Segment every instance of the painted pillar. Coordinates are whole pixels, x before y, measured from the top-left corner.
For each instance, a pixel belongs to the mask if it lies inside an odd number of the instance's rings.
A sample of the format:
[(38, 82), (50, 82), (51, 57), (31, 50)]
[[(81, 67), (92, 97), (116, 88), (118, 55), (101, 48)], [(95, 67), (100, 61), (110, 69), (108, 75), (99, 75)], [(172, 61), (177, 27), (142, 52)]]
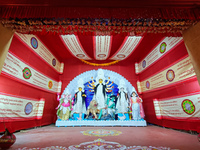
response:
[(13, 36), (14, 32), (11, 30), (7, 28), (3, 27), (2, 23), (1, 25), (0, 23), (0, 74), (2, 69), (2, 68), (4, 64), (5, 58), (6, 60), (7, 53), (9, 49)]
[(194, 69), (195, 73), (196, 73), (199, 84), (200, 86), (200, 22), (195, 25), (191, 27), (187, 30), (183, 32), (183, 37), (185, 45), (187, 49), (189, 55), (191, 59)]

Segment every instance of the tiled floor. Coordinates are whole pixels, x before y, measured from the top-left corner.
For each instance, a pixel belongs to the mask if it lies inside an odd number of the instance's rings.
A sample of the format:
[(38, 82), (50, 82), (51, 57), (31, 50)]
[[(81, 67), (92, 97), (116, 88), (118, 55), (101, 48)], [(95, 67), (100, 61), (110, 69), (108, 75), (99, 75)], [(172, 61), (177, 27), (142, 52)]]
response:
[[(101, 144), (105, 146), (101, 149), (115, 149), (116, 145), (121, 148), (128, 149), (132, 149), (136, 146), (144, 146), (165, 147), (173, 149), (190, 150), (200, 150), (200, 143), (197, 139), (197, 135), (192, 135), (187, 133), (155, 126), (139, 127), (56, 127), (53, 125), (49, 126), (41, 127), (33, 129), (25, 130), (15, 133), (17, 139), (14, 145), (9, 149), (15, 149), (27, 147), (28, 148), (45, 148), (50, 147), (54, 149), (52, 146), (60, 146), (56, 148), (62, 149), (67, 148), (72, 148), (71, 144), (72, 145), (79, 145), (74, 147), (81, 149), (87, 145), (91, 145), (84, 149), (89, 149), (96, 144), (100, 150)], [(106, 145), (110, 145), (110, 147), (105, 147)]]

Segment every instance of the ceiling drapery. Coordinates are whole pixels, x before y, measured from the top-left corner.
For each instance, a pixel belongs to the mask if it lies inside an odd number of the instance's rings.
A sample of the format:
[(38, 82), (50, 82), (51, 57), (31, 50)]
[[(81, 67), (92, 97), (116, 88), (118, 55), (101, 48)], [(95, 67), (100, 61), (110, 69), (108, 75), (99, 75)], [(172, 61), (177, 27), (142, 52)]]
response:
[(186, 19), (195, 20), (200, 18), (200, 11), (198, 7), (188, 8), (101, 8), (95, 7), (97, 8), (77, 7), (61, 7), (49, 6), (51, 7), (30, 5), (28, 6), (4, 6), (0, 7), (0, 18), (71, 18), (69, 19), (76, 18), (102, 18), (106, 19), (107, 18), (126, 19), (135, 18), (135, 19), (142, 18), (147, 18), (168, 19)]
[[(20, 0), (16, 2), (12, 0), (8, 0), (6, 1), (0, 0), (0, 23), (2, 23), (4, 27), (10, 28), (18, 33), (27, 34), (32, 34), (36, 35), (63, 60), (73, 57), (80, 59), (87, 64), (97, 66), (105, 66), (117, 63), (121, 60), (127, 60), (127, 62), (132, 60), (136, 61), (141, 59), (142, 53), (146, 53), (152, 49), (154, 45), (158, 43), (164, 37), (168, 36), (181, 37), (183, 32), (200, 20), (200, 2), (197, 0), (190, 1), (182, 0), (154, 0), (150, 1), (146, 0), (135, 1), (127, 0), (100, 0), (96, 1), (90, 0), (74, 0), (66, 3), (66, 0), (36, 0), (32, 1)], [(141, 39), (136, 40), (132, 39), (132, 43), (129, 39), (134, 38), (134, 36)], [(144, 45), (148, 45), (148, 49), (144, 49)], [(130, 44), (125, 44), (127, 40)], [(60, 46), (55, 46), (55, 42)], [(126, 46), (126, 50), (122, 48)], [(134, 47), (131, 49), (127, 47)], [(64, 38), (59, 38), (63, 36)]]
[(18, 32), (23, 33), (34, 33), (51, 34), (73, 34), (94, 35), (100, 32), (101, 34), (106, 35), (122, 34), (127, 35), (139, 35), (141, 36), (147, 33), (162, 33), (168, 36), (181, 36), (182, 32), (198, 22), (200, 18), (200, 8), (199, 10), (200, 2), (197, 0), (190, 1), (180, 0), (154, 0), (150, 1), (146, 0), (135, 1), (125, 0), (123, 2), (120, 0), (97, 0), (99, 1), (87, 0), (84, 1), (80, 0), (69, 1), (61, 0), (36, 0), (32, 1), (20, 0), (16, 2), (11, 0), (3, 1), (0, 2), (0, 21), (5, 27), (9, 27)]
[(72, 34), (95, 35), (113, 35), (117, 34), (132, 35), (142, 36), (149, 33), (161, 33), (167, 36), (182, 36), (182, 32), (198, 22), (198, 20), (182, 19), (158, 19), (150, 18), (142, 19), (144, 18), (134, 19), (121, 19), (111, 18), (104, 19), (100, 18), (75, 18), (71, 19), (67, 18), (68, 19), (62, 18), (50, 18), (52, 19), (44, 18), (25, 18), (21, 19), (15, 18), (4, 19), (6, 18), (0, 20), (1, 23), (6, 27), (11, 28), (16, 31), (20, 33), (34, 34), (38, 33), (45, 34), (59, 34), (63, 35), (68, 34)]
[(48, 1), (44, 0), (37, 0), (33, 1), (19, 0), (17, 2), (10, 0), (0, 2), (0, 21), (5, 27), (9, 27), (18, 32), (23, 33), (57, 34), (72, 34), (95, 35), (99, 33), (103, 35), (113, 35), (118, 34), (142, 36), (147, 33), (161, 33), (167, 36), (181, 36), (182, 32), (198, 22), (200, 18), (200, 10), (199, 8), (200, 2), (196, 0), (192, 1), (178, 0), (171, 1), (165, 0), (161, 1), (157, 0), (148, 1), (146, 0), (136, 1), (124, 0), (126, 1), (114, 0), (101, 0), (97, 1), (85, 0), (87, 1), (76, 0), (67, 2), (64, 0), (59, 0), (55, 1), (51, 0)]

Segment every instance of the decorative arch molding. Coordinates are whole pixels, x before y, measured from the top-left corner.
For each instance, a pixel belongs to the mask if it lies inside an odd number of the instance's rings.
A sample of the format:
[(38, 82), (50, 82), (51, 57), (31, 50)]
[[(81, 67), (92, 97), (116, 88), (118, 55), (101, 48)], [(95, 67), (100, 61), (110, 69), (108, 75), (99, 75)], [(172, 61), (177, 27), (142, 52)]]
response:
[[(70, 82), (65, 89), (62, 94), (66, 93), (67, 91), (73, 96), (78, 90), (78, 83), (79, 79), (82, 79), (84, 84), (90, 81), (91, 81), (91, 77), (93, 77), (95, 81), (95, 78), (96, 80), (98, 70), (92, 70), (84, 72), (77, 76), (71, 81)], [(121, 75), (115, 72), (110, 70), (102, 69), (104, 71), (104, 75), (106, 80), (107, 80), (109, 76), (110, 77), (110, 81), (112, 81), (116, 84), (119, 85), (121, 79), (123, 79), (125, 82), (127, 89), (128, 93), (131, 94), (131, 92), (135, 91), (136, 92), (135, 88), (132, 85), (128, 80)]]

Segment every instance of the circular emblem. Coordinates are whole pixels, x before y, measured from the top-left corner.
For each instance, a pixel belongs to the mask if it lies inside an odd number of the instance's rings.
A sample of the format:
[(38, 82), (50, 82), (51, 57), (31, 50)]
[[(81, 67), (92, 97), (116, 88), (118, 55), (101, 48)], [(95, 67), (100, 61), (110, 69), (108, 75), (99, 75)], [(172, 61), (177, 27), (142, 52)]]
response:
[(125, 55), (121, 54), (117, 55), (118, 58), (125, 58)]
[(30, 102), (28, 102), (25, 107), (25, 111), (24, 109), (26, 115), (28, 115), (32, 112), (33, 108), (33, 104)]
[(53, 86), (53, 82), (51, 80), (48, 82), (48, 86), (50, 90)]
[(122, 134), (122, 132), (114, 130), (108, 130), (102, 129), (98, 129), (96, 130), (92, 130), (82, 131), (83, 135), (94, 136), (102, 137), (107, 136), (117, 136), (121, 134)]
[(81, 58), (85, 57), (85, 55), (83, 54), (77, 54), (76, 57)]
[(165, 52), (166, 51), (166, 47), (167, 45), (164, 41), (160, 46), (160, 52), (161, 54)]
[(100, 57), (98, 58), (103, 58), (107, 56), (104, 54), (100, 54), (96, 56)]
[(175, 74), (173, 70), (171, 69), (167, 71), (166, 76), (167, 80), (170, 82), (174, 80), (175, 76)]
[(56, 66), (56, 59), (54, 57), (52, 60), (52, 65), (55, 66)]
[(184, 101), (183, 99), (182, 106), (183, 111), (189, 115), (192, 115), (195, 111), (195, 107), (192, 101), (188, 99), (185, 99)]
[(149, 89), (150, 87), (150, 82), (148, 81), (146, 81), (146, 88)]
[(22, 72), (23, 72), (23, 76), (25, 79), (29, 79), (32, 75), (30, 69), (27, 67), (25, 67)]
[(31, 40), (31, 44), (34, 49), (37, 49), (38, 45), (38, 42), (36, 38), (34, 37), (32, 37)]
[(147, 61), (143, 60), (142, 65), (143, 68), (147, 67), (146, 66), (146, 62)]

